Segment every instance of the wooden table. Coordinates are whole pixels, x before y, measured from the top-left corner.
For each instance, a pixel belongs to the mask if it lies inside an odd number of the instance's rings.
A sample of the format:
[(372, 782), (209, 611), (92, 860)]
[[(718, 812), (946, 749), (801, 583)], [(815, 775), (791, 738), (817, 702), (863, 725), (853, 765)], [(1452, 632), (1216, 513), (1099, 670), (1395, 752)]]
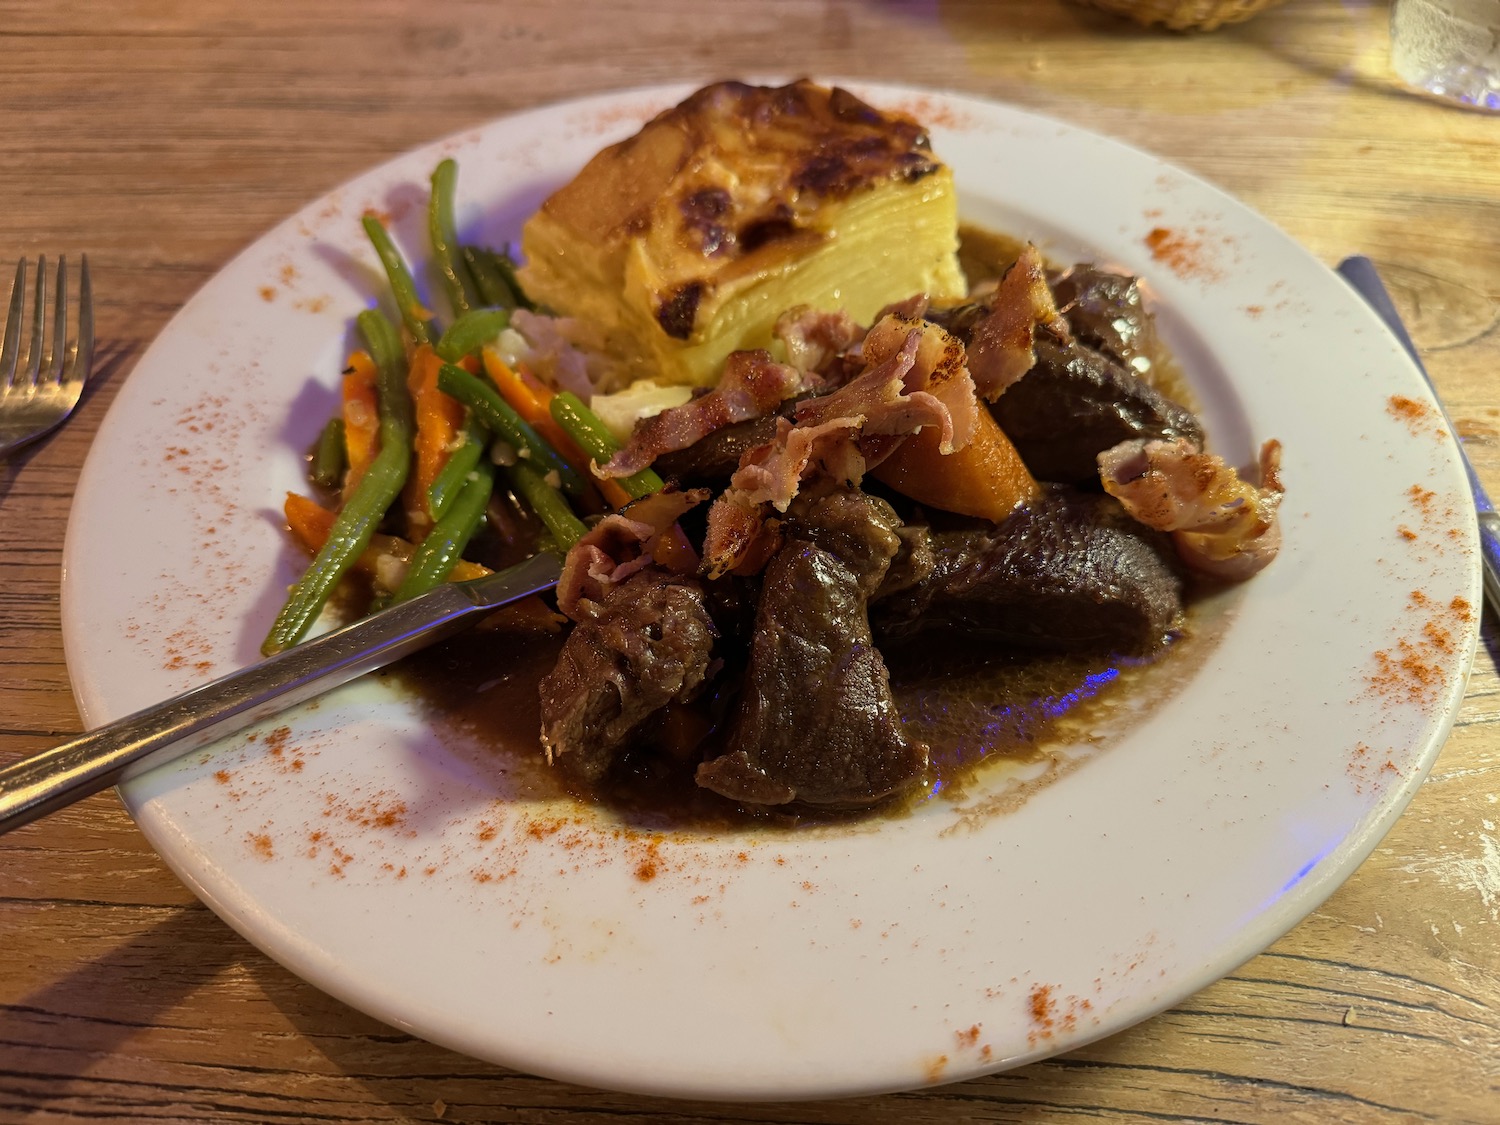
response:
[[(100, 420), (146, 345), (199, 286), (274, 222), (360, 170), (437, 135), (550, 100), (629, 85), (777, 72), (905, 81), (1006, 99), (1136, 143), (1217, 182), (1272, 218), (1327, 262), (1361, 251), (1380, 262), (1483, 477), (1500, 493), (1500, 119), (1438, 106), (1397, 89), (1386, 67), (1385, 5), (1305, 0), (1209, 36), (1158, 35), (1057, 0), (765, 0), (753, 5), (640, 0), (543, 4), (283, 0), (48, 4), (0, 0), (0, 267), (24, 254), (89, 251), (98, 294), (99, 373), (76, 421), (0, 470), (0, 761), (39, 750), (81, 728), (63, 661), (58, 615), (59, 561), (72, 486)], [(1176, 1009), (1101, 1043), (1009, 1073), (915, 1094), (820, 1104), (682, 1104), (575, 1088), (481, 1064), (395, 1032), (321, 994), (245, 944), (176, 882), (108, 793), (0, 840), (0, 1120), (259, 1121), (351, 1120), (904, 1122), (1065, 1120), (1279, 1122), (1500, 1121), (1500, 727), (1494, 622), (1486, 616), (1480, 656), (1456, 727), (1429, 780), (1384, 843), (1339, 892), (1270, 950)]]

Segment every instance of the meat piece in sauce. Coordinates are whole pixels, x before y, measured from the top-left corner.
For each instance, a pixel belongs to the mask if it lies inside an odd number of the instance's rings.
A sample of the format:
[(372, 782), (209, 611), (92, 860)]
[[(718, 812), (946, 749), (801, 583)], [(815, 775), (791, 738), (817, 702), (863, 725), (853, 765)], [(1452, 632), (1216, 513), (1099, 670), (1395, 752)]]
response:
[(1132, 276), (1108, 271), (1085, 263), (1076, 265), (1051, 283), (1055, 301), (1076, 338), (1085, 345), (1106, 356), (1148, 382), (1152, 380), (1156, 358), (1160, 351), (1153, 317), (1145, 307), (1138, 279)]
[(1181, 583), (1167, 538), (1138, 525), (1109, 497), (1052, 486), (1041, 499), (998, 526), (932, 533), (933, 568), (927, 577), (871, 607), (875, 631), (882, 640), (904, 640), (946, 629), (974, 639), (1030, 650), (1144, 655), (1162, 646), (1182, 612)]
[(1281, 542), (1278, 513), (1284, 489), (1280, 475), (1280, 442), (1273, 440), (1263, 444), (1259, 459), (1260, 486), (1241, 478), (1238, 470), (1189, 441), (1135, 441), (1126, 442), (1099, 455), (1099, 468), (1104, 487), (1135, 518), (1147, 526), (1171, 533), (1181, 559), (1195, 571), (1226, 581), (1244, 581), (1274, 560)]
[(1099, 488), (1098, 455), (1124, 441), (1185, 439), (1202, 446), (1203, 428), (1193, 413), (1164, 396), (1113, 359), (1075, 341), (1063, 346), (1043, 337), (1035, 343), (1036, 364), (991, 405), (992, 412), (1033, 475), (1042, 480)]
[(727, 485), (745, 453), (772, 441), (777, 434), (777, 417), (793, 417), (796, 399), (784, 403), (782, 410), (751, 420), (734, 423), (713, 431), (684, 449), (663, 454), (653, 462), (653, 468), (665, 479), (679, 481), (683, 487), (711, 486), (721, 489)]
[(801, 497), (791, 511), (791, 535), (764, 572), (748, 666), (726, 753), (697, 767), (699, 785), (746, 804), (779, 805), (795, 802), (828, 807), (857, 807), (873, 804), (916, 783), (928, 766), (927, 748), (906, 738), (890, 689), (887, 668), (871, 637), (866, 599), (879, 585), (901, 545), (894, 513), (885, 503), (849, 488), (812, 500)]
[(573, 777), (591, 783), (601, 779), (618, 752), (628, 747), (644, 723), (669, 703), (687, 701), (699, 690), (707, 675), (716, 632), (698, 582), (645, 569), (609, 590), (602, 603), (583, 598), (579, 605), (578, 622), (566, 640), (556, 666), (540, 682), (543, 745), (550, 761)]

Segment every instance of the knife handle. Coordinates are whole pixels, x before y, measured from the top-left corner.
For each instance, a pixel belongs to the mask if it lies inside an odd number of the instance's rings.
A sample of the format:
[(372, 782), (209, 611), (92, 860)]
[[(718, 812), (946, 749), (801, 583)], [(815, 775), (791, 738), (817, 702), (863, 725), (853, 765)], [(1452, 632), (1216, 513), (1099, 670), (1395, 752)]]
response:
[(1492, 511), (1479, 514), (1480, 547), (1485, 597), (1491, 608), (1500, 614), (1500, 514)]

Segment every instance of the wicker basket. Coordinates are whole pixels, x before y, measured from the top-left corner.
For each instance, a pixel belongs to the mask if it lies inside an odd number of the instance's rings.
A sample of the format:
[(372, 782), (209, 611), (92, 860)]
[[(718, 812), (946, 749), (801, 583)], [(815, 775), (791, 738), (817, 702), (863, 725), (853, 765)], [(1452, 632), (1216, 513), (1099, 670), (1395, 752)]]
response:
[(1224, 24), (1241, 22), (1264, 10), (1277, 6), (1286, 0), (1082, 0), (1086, 4), (1128, 17), (1143, 25), (1162, 25), (1175, 30), (1212, 30)]

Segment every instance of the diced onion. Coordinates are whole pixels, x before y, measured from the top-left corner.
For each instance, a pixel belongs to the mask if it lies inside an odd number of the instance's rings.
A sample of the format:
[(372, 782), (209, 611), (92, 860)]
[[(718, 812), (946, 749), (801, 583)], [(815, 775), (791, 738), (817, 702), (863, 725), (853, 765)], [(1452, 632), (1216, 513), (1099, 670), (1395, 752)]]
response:
[(663, 385), (650, 380), (640, 380), (618, 392), (593, 395), (588, 405), (622, 443), (628, 441), (635, 424), (640, 419), (654, 415), (666, 409), (684, 404), (691, 398), (691, 388), (683, 385)]

